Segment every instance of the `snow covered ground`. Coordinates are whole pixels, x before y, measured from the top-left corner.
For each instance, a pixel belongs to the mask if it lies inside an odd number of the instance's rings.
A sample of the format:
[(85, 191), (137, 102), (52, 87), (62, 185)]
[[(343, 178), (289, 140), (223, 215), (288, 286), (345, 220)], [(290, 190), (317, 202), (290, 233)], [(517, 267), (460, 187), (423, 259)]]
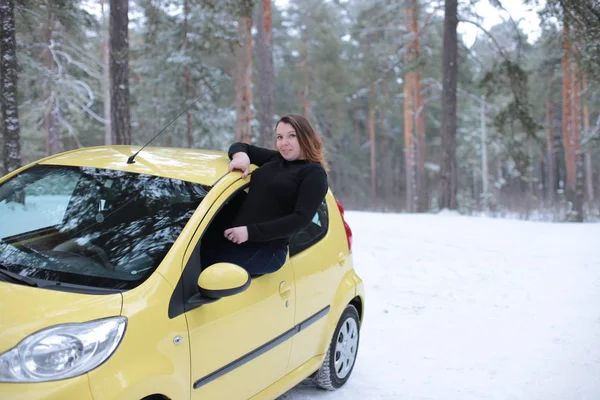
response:
[(477, 399), (510, 400), (600, 400), (600, 224), (562, 224), (466, 217), (455, 215), (414, 215), (347, 212), (347, 218), (354, 232), (353, 254), (356, 267), (365, 282), (367, 294), (366, 312), (357, 362), (349, 382), (337, 392), (321, 391), (305, 382), (279, 398), (283, 400), (325, 399), (338, 400), (399, 399), (404, 400), (467, 400)]

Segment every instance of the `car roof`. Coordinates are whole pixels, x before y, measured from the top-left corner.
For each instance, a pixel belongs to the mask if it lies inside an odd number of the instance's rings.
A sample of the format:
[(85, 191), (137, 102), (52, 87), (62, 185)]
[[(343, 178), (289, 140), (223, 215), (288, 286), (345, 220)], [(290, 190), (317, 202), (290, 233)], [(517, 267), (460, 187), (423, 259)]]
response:
[(166, 177), (208, 185), (213, 185), (228, 172), (229, 159), (226, 152), (209, 150), (162, 147), (145, 147), (135, 158), (135, 163), (131, 164), (127, 163), (128, 158), (141, 148), (141, 146), (118, 145), (85, 148), (58, 154), (42, 160), (39, 164), (44, 165), (53, 165), (76, 166), (108, 169)]

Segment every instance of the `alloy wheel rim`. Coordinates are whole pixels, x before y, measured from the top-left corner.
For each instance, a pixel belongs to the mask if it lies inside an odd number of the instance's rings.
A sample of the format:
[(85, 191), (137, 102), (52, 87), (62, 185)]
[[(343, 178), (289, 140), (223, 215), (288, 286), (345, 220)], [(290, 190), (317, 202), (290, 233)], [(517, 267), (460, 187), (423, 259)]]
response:
[(358, 327), (354, 318), (348, 317), (343, 323), (341, 328), (337, 336), (336, 341), (334, 359), (334, 365), (336, 376), (340, 379), (344, 379), (350, 373), (356, 357), (358, 342)]

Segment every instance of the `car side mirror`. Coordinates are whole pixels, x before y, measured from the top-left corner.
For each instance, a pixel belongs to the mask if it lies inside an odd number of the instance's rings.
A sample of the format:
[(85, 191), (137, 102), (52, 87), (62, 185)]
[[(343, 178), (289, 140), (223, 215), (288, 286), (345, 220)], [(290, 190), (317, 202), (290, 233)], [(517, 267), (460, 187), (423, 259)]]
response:
[(250, 274), (244, 269), (234, 264), (228, 263), (217, 263), (208, 267), (202, 271), (198, 279), (198, 284), (201, 296), (213, 299), (218, 299), (223, 297), (230, 296), (243, 292), (250, 286), (251, 280)]

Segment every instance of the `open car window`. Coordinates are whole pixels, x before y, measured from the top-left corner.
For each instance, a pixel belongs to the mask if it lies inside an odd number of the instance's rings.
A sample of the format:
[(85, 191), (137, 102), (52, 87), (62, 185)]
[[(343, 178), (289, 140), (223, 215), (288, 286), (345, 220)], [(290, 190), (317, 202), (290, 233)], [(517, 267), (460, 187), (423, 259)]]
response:
[(310, 223), (305, 227), (296, 233), (290, 238), (289, 250), (290, 258), (319, 242), (327, 233), (329, 225), (329, 218), (326, 200), (323, 201)]
[(137, 286), (157, 268), (208, 191), (208, 186), (168, 178), (103, 169), (71, 167), (37, 166), (26, 170), (0, 186), (0, 268), (32, 278), (102, 288), (127, 290)]

